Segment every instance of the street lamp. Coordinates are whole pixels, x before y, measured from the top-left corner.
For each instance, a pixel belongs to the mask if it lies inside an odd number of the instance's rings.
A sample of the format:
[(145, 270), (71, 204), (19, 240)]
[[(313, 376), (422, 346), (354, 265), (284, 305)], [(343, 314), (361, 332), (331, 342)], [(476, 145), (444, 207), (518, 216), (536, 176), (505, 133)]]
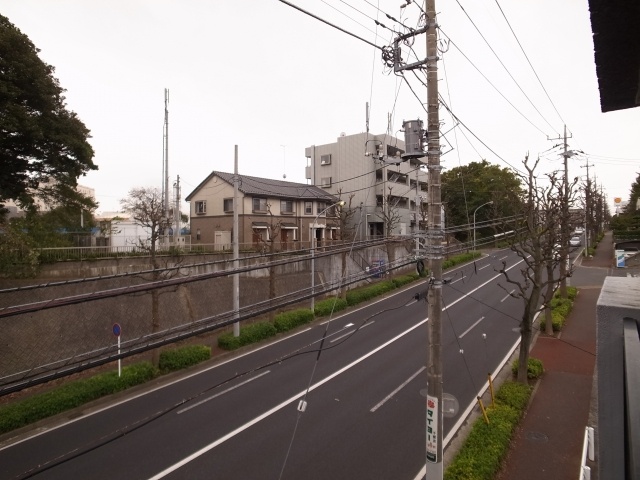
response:
[(326, 212), (330, 209), (336, 206), (344, 206), (346, 202), (344, 201), (339, 201), (327, 207), (316, 215), (311, 225), (312, 230), (311, 249), (311, 309), (312, 313), (314, 312), (315, 302), (314, 303), (315, 297), (315, 247), (316, 243), (315, 230), (314, 224), (315, 226), (318, 217)]
[(482, 207), (486, 205), (493, 204), (493, 201), (489, 201), (481, 205), (474, 210), (473, 217), (473, 249), (475, 252), (476, 248), (476, 212)]

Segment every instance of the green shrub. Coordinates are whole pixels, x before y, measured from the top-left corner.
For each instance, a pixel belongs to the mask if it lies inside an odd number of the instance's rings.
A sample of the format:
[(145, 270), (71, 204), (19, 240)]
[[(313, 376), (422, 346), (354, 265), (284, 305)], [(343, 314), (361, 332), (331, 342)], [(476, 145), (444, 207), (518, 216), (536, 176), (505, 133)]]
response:
[(211, 348), (204, 345), (191, 345), (175, 349), (167, 350), (161, 352), (159, 360), (159, 370), (164, 373), (181, 369), (197, 364), (203, 361), (208, 360), (211, 356)]
[(482, 416), (476, 420), (468, 437), (459, 452), (444, 473), (444, 480), (492, 480), (498, 472), (503, 459), (508, 451), (514, 431), (528, 403), (531, 392), (531, 388), (527, 385), (515, 382), (505, 382), (500, 388), (496, 395), (496, 407), (487, 409), (488, 425)]
[(103, 396), (115, 393), (150, 380), (157, 375), (157, 371), (148, 361), (122, 368), (122, 374), (119, 378), (117, 371), (110, 371), (90, 378), (69, 383), (53, 390), (13, 403), (0, 407), (0, 434), (4, 433), (82, 405)]
[(275, 335), (277, 334), (276, 326), (269, 322), (257, 322), (240, 328), (240, 333), (238, 337), (233, 337), (233, 332), (229, 332), (221, 335), (218, 338), (218, 347), (228, 350), (233, 350), (249, 344), (257, 342)]
[(515, 428), (522, 412), (507, 405), (497, 404), (496, 406), (487, 410), (488, 425), (482, 416), (477, 419), (465, 443), (444, 474), (444, 480), (492, 480), (500, 468), (502, 460), (507, 452)]
[(420, 278), (418, 274), (416, 273), (412, 273), (414, 274), (409, 274), (396, 277), (391, 280), (395, 286), (397, 288), (398, 288), (411, 283), (415, 281)]
[(284, 332), (292, 329), (298, 326), (312, 321), (314, 317), (313, 312), (309, 309), (298, 309), (296, 310), (284, 312), (277, 315), (274, 320), (274, 328), (279, 332)]
[(526, 408), (528, 404), (532, 390), (530, 386), (519, 382), (506, 381), (500, 388), (496, 395), (496, 401), (500, 403), (511, 407), (523, 412)]
[(377, 283), (362, 287), (357, 288), (349, 291), (346, 296), (347, 304), (350, 306), (356, 305), (360, 303), (376, 297), (394, 289), (395, 287), (394, 283), (390, 280), (386, 280)]
[(329, 315), (333, 312), (336, 312), (345, 309), (348, 305), (346, 300), (338, 297), (333, 297), (316, 302), (315, 303), (314, 308), (314, 312), (316, 316), (325, 316)]
[(471, 252), (465, 253), (454, 256), (443, 261), (443, 265), (442, 266), (443, 270), (448, 269), (460, 264), (466, 263), (472, 260), (481, 256), (482, 254), (476, 250)]
[[(544, 371), (542, 362), (538, 359), (531, 357), (530, 356), (528, 360), (527, 377), (530, 379), (536, 379), (540, 377)], [(515, 359), (512, 365), (512, 371), (513, 375), (517, 375), (519, 364), (519, 359)]]

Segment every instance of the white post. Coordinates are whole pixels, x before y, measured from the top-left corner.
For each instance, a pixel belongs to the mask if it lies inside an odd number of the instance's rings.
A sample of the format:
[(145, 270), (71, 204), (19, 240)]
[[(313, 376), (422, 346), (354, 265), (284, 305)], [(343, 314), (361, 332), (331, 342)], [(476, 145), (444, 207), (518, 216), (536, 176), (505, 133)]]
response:
[[(117, 339), (118, 355), (120, 355), (121, 351), (121, 342), (120, 335), (118, 335)], [(119, 358), (118, 361), (118, 377), (121, 377), (121, 358)]]
[[(238, 169), (238, 145), (235, 145), (234, 166), (234, 175), (233, 179), (234, 187), (233, 214), (233, 267), (236, 271), (239, 267), (239, 207), (238, 192), (239, 188)], [(233, 299), (234, 319), (236, 320), (233, 325), (233, 336), (238, 338), (240, 334), (239, 311), (239, 274), (235, 273), (233, 276)]]

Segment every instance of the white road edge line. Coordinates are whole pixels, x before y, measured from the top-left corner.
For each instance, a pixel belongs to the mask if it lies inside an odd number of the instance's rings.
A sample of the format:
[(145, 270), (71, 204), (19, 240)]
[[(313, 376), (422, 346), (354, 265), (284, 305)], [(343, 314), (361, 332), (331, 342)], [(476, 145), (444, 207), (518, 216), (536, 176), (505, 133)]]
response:
[[(182, 460), (151, 477), (149, 480), (158, 480), (173, 472), (236, 435), (240, 433), (297, 400), (305, 395), (305, 389), (255, 418), (195, 452)], [(425, 318), (412, 327), (399, 334), (373, 350), (340, 369), (308, 388), (309, 392), (318, 388), (386, 347), (425, 323), (428, 320)]]
[(486, 317), (482, 316), (472, 325), (460, 335), (459, 336), (458, 338), (461, 339), (468, 333), (476, 326)]
[(263, 372), (236, 385), (226, 389), (211, 396), (201, 400), (189, 406), (177, 411), (177, 414), (181, 414), (205, 403), (211, 400), (223, 395), (249, 383), (271, 372), (272, 371), (268, 370)]
[(392, 398), (402, 389), (408, 384), (424, 370), (427, 368), (423, 366), (416, 372), (405, 381), (376, 405), (370, 409), (370, 412), (373, 413), (382, 406), (389, 400)]
[[(159, 480), (231, 438), (299, 399), (304, 396), (307, 390), (303, 390), (257, 417), (190, 455), (182, 460), (149, 478), (149, 480)], [(309, 393), (343, 373), (417, 328), (427, 322), (429, 318), (425, 318), (412, 327), (399, 334), (365, 355), (355, 360), (334, 373), (308, 388)], [(449, 304), (444, 310), (456, 304), (465, 298), (502, 275), (498, 274), (493, 277), (471, 291)], [(475, 405), (472, 401), (471, 405), (456, 425), (452, 431), (454, 434)], [(445, 440), (445, 446), (453, 435), (451, 432), (447, 437), (449, 440)], [(483, 389), (483, 394), (488, 386), (488, 380)], [(508, 269), (513, 268), (521, 262), (518, 262)], [(519, 338), (516, 345), (520, 342)]]

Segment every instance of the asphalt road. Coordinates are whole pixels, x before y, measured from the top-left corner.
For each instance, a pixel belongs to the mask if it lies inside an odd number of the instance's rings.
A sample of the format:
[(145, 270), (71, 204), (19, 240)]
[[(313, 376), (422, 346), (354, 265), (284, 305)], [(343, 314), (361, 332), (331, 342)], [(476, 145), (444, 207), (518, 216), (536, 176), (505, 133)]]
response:
[[(425, 404), (427, 344), (427, 306), (424, 300), (414, 301), (415, 293), (427, 291), (424, 282), (369, 305), (245, 355), (86, 416), (0, 448), (0, 478), (82, 479), (281, 479), (413, 479), (425, 463)], [(445, 437), (451, 435), (487, 380), (487, 372), (493, 372), (516, 345), (523, 302), (510, 297), (501, 284), (512, 290), (496, 270), (504, 260), (516, 273), (518, 259), (512, 252), (503, 251), (446, 274), (451, 282), (443, 287), (443, 336), (444, 392), (457, 400), (459, 407), (444, 422)], [(445, 410), (455, 404), (446, 402)]]

